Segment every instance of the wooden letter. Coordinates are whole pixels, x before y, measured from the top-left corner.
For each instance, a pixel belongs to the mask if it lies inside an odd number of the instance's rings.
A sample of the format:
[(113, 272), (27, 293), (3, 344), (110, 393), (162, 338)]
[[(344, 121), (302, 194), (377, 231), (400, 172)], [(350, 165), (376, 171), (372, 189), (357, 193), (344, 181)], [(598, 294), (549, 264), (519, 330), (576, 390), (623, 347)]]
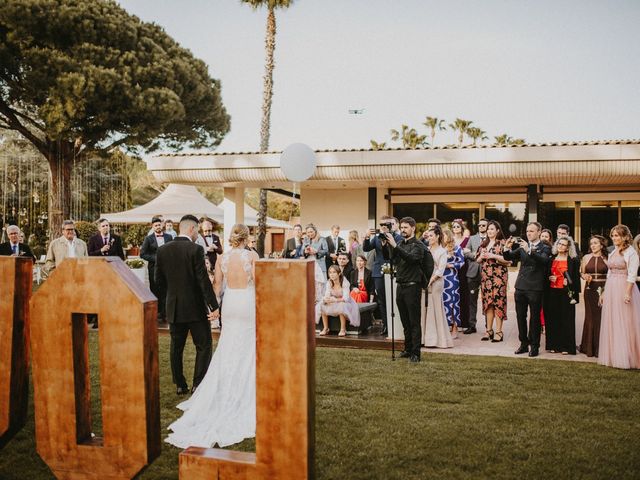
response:
[(0, 256), (0, 324), (0, 447), (1, 449), (26, 422), (28, 401), (29, 331), (29, 301), (32, 289), (32, 274), (33, 264), (31, 258), (7, 256)]
[[(157, 300), (119, 258), (66, 259), (35, 294), (31, 302), (32, 321), (31, 338), (37, 451), (58, 479), (130, 479), (160, 454), (159, 374), (158, 369)], [(86, 314), (97, 314), (99, 321), (99, 366), (104, 438), (92, 437), (90, 410), (87, 334)]]
[(179, 455), (181, 480), (220, 479), (289, 479), (302, 480), (314, 478), (315, 349), (314, 294), (314, 263), (295, 260), (262, 260), (256, 263), (256, 320), (257, 350), (256, 354), (257, 404), (256, 453), (235, 452), (221, 449), (207, 449), (190, 447)]

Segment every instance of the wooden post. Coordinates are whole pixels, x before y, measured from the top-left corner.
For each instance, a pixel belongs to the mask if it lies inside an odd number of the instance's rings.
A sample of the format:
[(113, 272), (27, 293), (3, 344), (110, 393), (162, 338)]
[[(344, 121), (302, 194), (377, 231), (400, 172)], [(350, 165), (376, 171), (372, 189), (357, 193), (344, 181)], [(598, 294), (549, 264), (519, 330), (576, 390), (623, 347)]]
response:
[(29, 301), (32, 290), (33, 261), (26, 257), (0, 256), (0, 325), (0, 449), (26, 424), (28, 400), (29, 334)]
[(256, 263), (256, 359), (257, 401), (256, 454), (218, 449), (189, 448), (180, 454), (180, 478), (184, 480), (225, 479), (285, 479), (305, 480), (314, 478), (315, 420), (315, 372), (314, 261), (284, 260), (261, 260)]
[[(113, 257), (99, 258), (65, 259), (35, 294), (31, 302), (32, 321), (31, 338), (37, 451), (58, 479), (130, 479), (160, 454), (160, 429), (157, 318), (157, 300), (120, 259)], [(92, 437), (89, 390), (87, 314), (98, 314), (99, 367), (104, 438)]]

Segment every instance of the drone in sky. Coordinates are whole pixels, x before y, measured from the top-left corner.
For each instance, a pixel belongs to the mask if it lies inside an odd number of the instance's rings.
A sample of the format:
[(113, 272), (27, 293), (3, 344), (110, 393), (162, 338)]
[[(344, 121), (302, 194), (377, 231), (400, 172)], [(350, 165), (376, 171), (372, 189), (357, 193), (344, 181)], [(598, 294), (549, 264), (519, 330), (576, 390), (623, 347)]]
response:
[(351, 115), (360, 115), (364, 114), (365, 109), (363, 108), (359, 109), (349, 109), (348, 112)]

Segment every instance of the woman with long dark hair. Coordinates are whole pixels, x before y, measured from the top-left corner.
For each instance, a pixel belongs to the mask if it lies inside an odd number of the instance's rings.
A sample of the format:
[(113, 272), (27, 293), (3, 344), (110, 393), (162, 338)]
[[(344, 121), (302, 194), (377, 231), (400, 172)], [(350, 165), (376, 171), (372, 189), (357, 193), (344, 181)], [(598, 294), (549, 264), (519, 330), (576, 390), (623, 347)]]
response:
[[(481, 264), (481, 289), (483, 309), (486, 319), (486, 334), (480, 339), (483, 341), (502, 342), (504, 338), (503, 331), (503, 323), (507, 318), (507, 306), (508, 266), (511, 262), (504, 260), (502, 254), (505, 242), (503, 233), (500, 225), (497, 221), (489, 220), (487, 228), (487, 236), (478, 249), (477, 262)], [(495, 333), (493, 329), (494, 319), (496, 328)]]
[(579, 349), (580, 352), (585, 354), (589, 357), (597, 357), (599, 349), (599, 342), (601, 319), (601, 307), (599, 304), (599, 298), (606, 287), (606, 280), (608, 269), (607, 263), (608, 255), (605, 238), (599, 235), (593, 235), (589, 241), (590, 253), (584, 256), (581, 265), (581, 278), (585, 281), (584, 296), (585, 313), (581, 343)]

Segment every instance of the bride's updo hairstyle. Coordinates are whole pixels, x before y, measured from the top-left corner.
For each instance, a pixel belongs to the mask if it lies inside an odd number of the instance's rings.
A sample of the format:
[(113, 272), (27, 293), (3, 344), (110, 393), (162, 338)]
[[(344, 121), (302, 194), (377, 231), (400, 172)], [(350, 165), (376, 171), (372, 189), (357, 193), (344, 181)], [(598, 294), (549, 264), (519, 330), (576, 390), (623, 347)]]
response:
[(243, 224), (235, 224), (232, 228), (231, 233), (229, 239), (229, 243), (231, 247), (235, 248), (239, 247), (242, 243), (247, 241), (249, 236), (249, 230), (247, 226)]

